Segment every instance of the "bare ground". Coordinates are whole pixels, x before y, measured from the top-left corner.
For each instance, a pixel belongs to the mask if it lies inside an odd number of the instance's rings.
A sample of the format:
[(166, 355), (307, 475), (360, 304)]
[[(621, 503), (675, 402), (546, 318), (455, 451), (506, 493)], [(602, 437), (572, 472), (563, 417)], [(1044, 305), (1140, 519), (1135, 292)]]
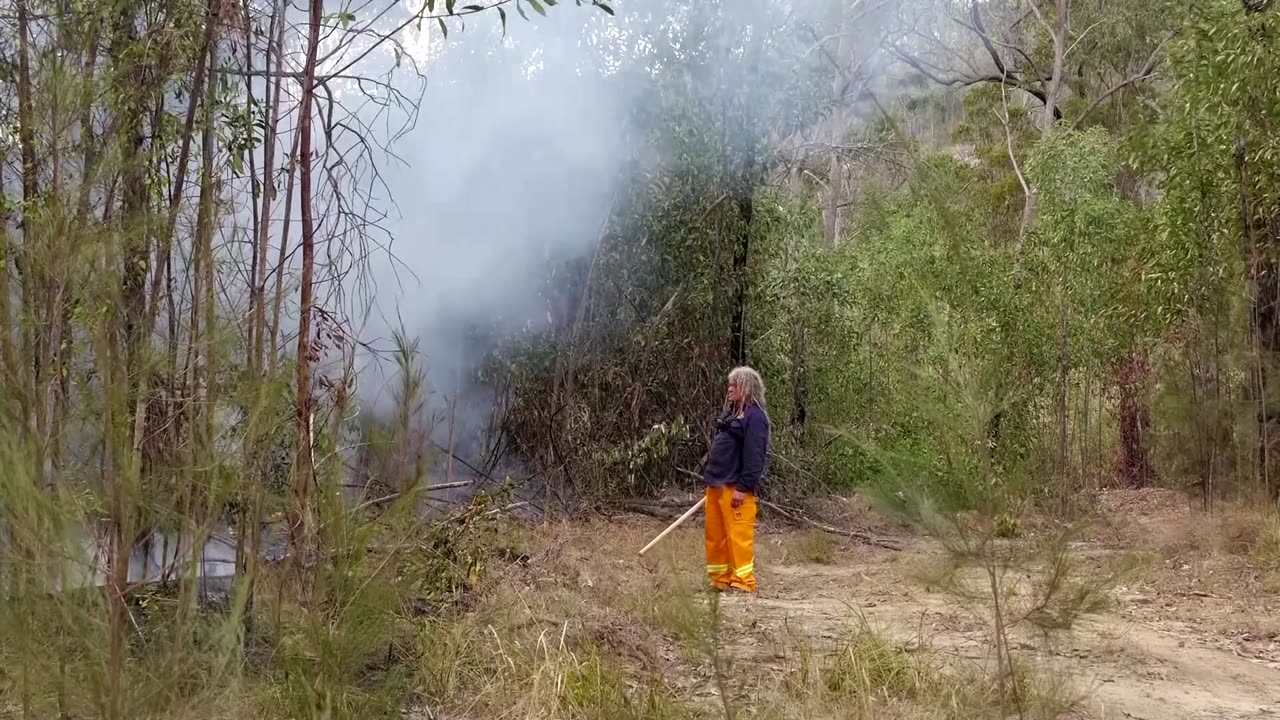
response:
[[(1087, 573), (1119, 553), (1145, 554), (1145, 569), (1118, 590), (1114, 608), (1076, 628), (1046, 652), (1041, 644), (1021, 643), (1013, 650), (1050, 672), (1069, 678), (1080, 699), (1076, 716), (1103, 719), (1209, 719), (1280, 718), (1280, 597), (1274, 568), (1259, 567), (1248, 555), (1250, 524), (1225, 511), (1210, 515), (1191, 509), (1179, 495), (1163, 491), (1115, 493), (1100, 498), (1103, 521), (1075, 549)], [(721, 643), (729, 657), (729, 687), (736, 704), (746, 709), (785, 702), (786, 675), (795, 669), (797, 648), (830, 649), (856, 623), (864, 622), (907, 650), (949, 657), (956, 662), (991, 663), (988, 621), (920, 580), (918, 570), (941, 552), (930, 541), (903, 537), (904, 550), (893, 551), (835, 540), (834, 544), (795, 529), (764, 524), (757, 542), (760, 591), (756, 597), (726, 596)], [(642, 581), (615, 579), (635, 593), (646, 575), (657, 593), (666, 574), (685, 573), (696, 577), (701, 560), (700, 527), (680, 528), (652, 556), (636, 562), (633, 550), (664, 527), (661, 520), (626, 518), (593, 529), (580, 528), (557, 549), (569, 556), (584, 587), (615, 582), (614, 573), (640, 573)], [(677, 694), (714, 709), (719, 694), (708, 662), (699, 664), (659, 637), (633, 637), (620, 644), (658, 664)], [(865, 525), (874, 521), (855, 507), (837, 520)], [(603, 549), (613, 559), (600, 564)]]

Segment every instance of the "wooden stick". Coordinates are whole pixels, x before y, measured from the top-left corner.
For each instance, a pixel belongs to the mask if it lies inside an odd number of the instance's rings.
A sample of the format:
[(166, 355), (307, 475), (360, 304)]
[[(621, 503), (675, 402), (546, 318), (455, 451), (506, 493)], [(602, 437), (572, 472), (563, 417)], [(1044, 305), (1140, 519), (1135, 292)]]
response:
[[(862, 531), (851, 529), (843, 529), (823, 524), (808, 518), (796, 511), (791, 511), (763, 499), (757, 498), (758, 505), (772, 509), (783, 516), (796, 522), (804, 523), (823, 531), (859, 540), (864, 543), (893, 550), (900, 550), (903, 548), (896, 542), (889, 539), (880, 538)], [(695, 478), (701, 479), (701, 475), (682, 468), (676, 468), (681, 472)]]
[(694, 514), (703, 507), (706, 501), (705, 494), (696, 504), (671, 524), (638, 552), (642, 556), (672, 531), (687, 520)]

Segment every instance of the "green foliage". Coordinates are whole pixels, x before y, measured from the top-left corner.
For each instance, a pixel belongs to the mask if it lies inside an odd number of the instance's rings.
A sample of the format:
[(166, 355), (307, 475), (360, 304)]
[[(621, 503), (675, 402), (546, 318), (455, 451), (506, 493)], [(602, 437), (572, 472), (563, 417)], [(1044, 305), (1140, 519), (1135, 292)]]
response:
[[(866, 486), (903, 482), (958, 498), (967, 492), (944, 472), (946, 461), (933, 409), (955, 402), (947, 368), (960, 357), (972, 364), (972, 381), (990, 384), (1012, 371), (1019, 379), (1007, 385), (1001, 403), (1004, 418), (998, 456), (1013, 463), (1026, 453), (1029, 427), (1018, 422), (1036, 395), (1036, 380), (1051, 364), (1045, 350), (1050, 324), (1026, 294), (1014, 291), (1015, 263), (1007, 248), (981, 241), (981, 206), (968, 200), (981, 189), (975, 184), (976, 171), (943, 156), (922, 157), (903, 193), (872, 193), (858, 214), (858, 241), (827, 252), (826, 268), (841, 268), (841, 312), (837, 321), (845, 331), (812, 339), (814, 413), (822, 417), (832, 438), (823, 454), (833, 487)], [(869, 446), (917, 460), (915, 472), (891, 479)]]
[(1276, 172), (1276, 136), (1273, 130), (1280, 114), (1272, 100), (1280, 90), (1276, 78), (1280, 15), (1275, 7), (1247, 14), (1242, 3), (1220, 0), (1190, 5), (1170, 4), (1165, 8), (1179, 23), (1167, 47), (1167, 86), (1155, 105), (1155, 122), (1131, 140), (1132, 164), (1159, 180), (1160, 195), (1154, 209), (1146, 278), (1150, 311), (1159, 314), (1173, 331), (1161, 378), (1162, 390), (1153, 411), (1157, 423), (1165, 428), (1160, 458), (1182, 478), (1200, 485), (1207, 495), (1228, 488), (1248, 492), (1263, 483), (1253, 383), (1272, 363), (1255, 350), (1253, 300), (1261, 292), (1250, 276), (1274, 250), (1257, 244), (1245, 233), (1245, 219), (1259, 228), (1280, 209), (1280, 176)]
[(661, 474), (662, 466), (670, 458), (673, 448), (689, 439), (690, 429), (681, 418), (676, 418), (672, 424), (660, 423), (654, 426), (638, 440), (622, 447), (605, 448), (596, 452), (593, 458), (607, 475), (616, 478), (615, 484), (600, 489), (606, 497), (623, 497), (634, 494), (642, 486), (639, 481), (640, 476)]
[(1028, 178), (1036, 189), (1038, 218), (1034, 229), (1035, 249), (1026, 260), (1044, 295), (1055, 295), (1071, 309), (1069, 348), (1073, 369), (1106, 370), (1132, 348), (1160, 332), (1158, 305), (1148, 293), (1146, 266), (1150, 251), (1140, 235), (1147, 219), (1144, 212), (1120, 196), (1115, 189), (1119, 166), (1116, 141), (1105, 131), (1097, 128), (1082, 132), (1062, 131), (1051, 134), (1037, 145), (1027, 165)]

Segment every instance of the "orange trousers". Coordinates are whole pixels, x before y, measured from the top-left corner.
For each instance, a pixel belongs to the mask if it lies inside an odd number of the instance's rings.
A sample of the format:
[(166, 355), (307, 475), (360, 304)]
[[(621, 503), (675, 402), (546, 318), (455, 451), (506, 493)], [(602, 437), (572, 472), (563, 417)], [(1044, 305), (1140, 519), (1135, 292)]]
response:
[(707, 487), (707, 501), (705, 505), (705, 539), (707, 572), (713, 585), (721, 590), (731, 587), (748, 592), (754, 592), (756, 588), (753, 545), (757, 506), (755, 496), (748, 493), (739, 508), (732, 508), (733, 487), (729, 486)]

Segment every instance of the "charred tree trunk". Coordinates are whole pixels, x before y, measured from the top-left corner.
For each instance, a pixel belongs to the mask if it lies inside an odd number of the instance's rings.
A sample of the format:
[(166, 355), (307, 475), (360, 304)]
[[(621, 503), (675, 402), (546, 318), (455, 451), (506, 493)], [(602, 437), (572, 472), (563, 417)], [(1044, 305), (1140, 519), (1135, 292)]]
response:
[(754, 214), (752, 185), (744, 176), (736, 193), (735, 203), (739, 220), (735, 226), (733, 242), (733, 270), (734, 290), (730, 330), (731, 339), (730, 356), (734, 365), (746, 365), (748, 352), (746, 331), (748, 294), (749, 286), (748, 269), (751, 225)]
[(1150, 368), (1145, 352), (1135, 349), (1124, 359), (1117, 374), (1117, 383), (1119, 392), (1120, 474), (1124, 486), (1132, 488), (1151, 487), (1155, 479), (1150, 450), (1150, 407), (1146, 397), (1147, 380)]
[[(1119, 400), (1119, 432), (1120, 449), (1118, 474), (1124, 486), (1134, 488), (1151, 487), (1155, 482), (1156, 476), (1152, 460), (1151, 407), (1149, 392), (1150, 363), (1146, 352), (1136, 339), (1117, 367), (1115, 377)], [(1126, 170), (1121, 172), (1118, 182), (1118, 193), (1137, 207), (1143, 204), (1141, 179), (1134, 173)], [(1134, 297), (1131, 302), (1140, 303), (1142, 299)]]

